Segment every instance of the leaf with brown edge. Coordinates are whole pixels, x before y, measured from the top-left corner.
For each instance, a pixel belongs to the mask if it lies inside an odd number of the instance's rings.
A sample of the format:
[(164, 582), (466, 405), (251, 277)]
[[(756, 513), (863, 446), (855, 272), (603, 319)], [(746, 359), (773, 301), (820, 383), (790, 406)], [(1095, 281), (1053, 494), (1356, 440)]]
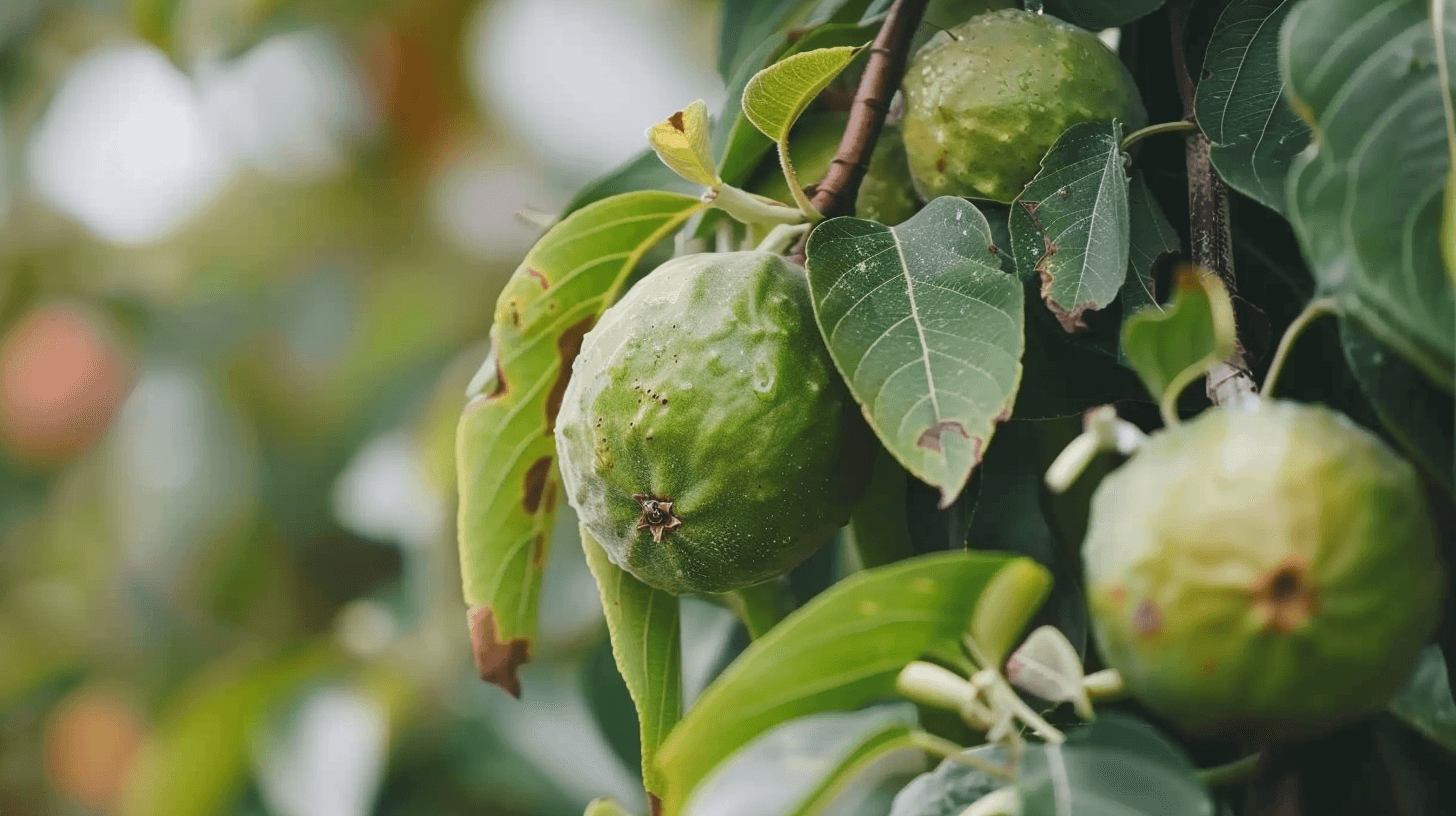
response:
[(1039, 173), (1018, 196), (1012, 206), (1009, 222), (1013, 254), (1017, 270), (1023, 277), (1040, 277), (1042, 299), (1068, 333), (1087, 328), (1083, 314), (1106, 307), (1116, 296), (1127, 276), (1129, 249), (1129, 179), (1123, 168), (1120, 125), (1112, 121), (1077, 124), (1066, 130), (1043, 158)]
[(584, 335), (616, 297), (630, 272), (644, 254), (704, 206), (696, 197), (658, 191), (639, 191), (603, 199), (576, 211), (543, 235), (500, 294), (491, 333), (491, 352), (471, 385), (456, 435), (460, 495), (458, 525), (463, 587), (476, 662), (482, 678), (519, 695), (518, 667), (530, 658), (536, 630), (536, 609), (560, 483), (555, 468), (554, 421)]
[(1020, 281), (1001, 270), (988, 221), (976, 207), (960, 198), (942, 197), (896, 228), (855, 218), (830, 219), (813, 232), (807, 245), (807, 270), (817, 323), (836, 365), (880, 440), (906, 469), (941, 492), (941, 507), (949, 506), (964, 487), (998, 424), (1008, 417), (1020, 385), (1024, 344), (1024, 300)]

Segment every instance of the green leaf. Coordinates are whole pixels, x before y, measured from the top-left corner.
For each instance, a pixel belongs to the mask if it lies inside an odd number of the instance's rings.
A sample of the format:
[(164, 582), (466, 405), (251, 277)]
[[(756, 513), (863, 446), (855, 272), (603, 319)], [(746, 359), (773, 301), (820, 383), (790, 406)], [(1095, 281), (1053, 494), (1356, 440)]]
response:
[(1166, 256), (1180, 252), (1181, 242), (1178, 234), (1156, 202), (1140, 171), (1133, 171), (1129, 186), (1129, 216), (1130, 220), (1129, 265), (1127, 275), (1120, 291), (1123, 315), (1128, 316), (1145, 307), (1159, 304), (1154, 287), (1154, 271), (1160, 261)]
[(1124, 25), (1153, 12), (1164, 4), (1164, 0), (1045, 0), (1045, 11), (1063, 20), (1094, 31)]
[(1224, 8), (1213, 30), (1203, 65), (1203, 78), (1197, 86), (1195, 105), (1198, 123), (1212, 143), (1211, 159), (1220, 176), (1232, 187), (1282, 214), (1285, 208), (1288, 171), (1296, 155), (1309, 143), (1309, 129), (1284, 98), (1284, 80), (1279, 70), (1280, 27), (1296, 0), (1235, 0)]
[(819, 226), (809, 237), (806, 265), (818, 323), (832, 356), (879, 438), (909, 472), (941, 491), (941, 508), (948, 507), (962, 490), (992, 436), (996, 424), (1008, 417), (1020, 383), (1023, 345), (1023, 302), (1020, 282), (1000, 269), (987, 220), (974, 206), (960, 198), (941, 197), (896, 228), (854, 218), (835, 218)]
[(608, 306), (641, 256), (704, 205), (695, 197), (644, 190), (605, 199), (578, 210), (546, 233), (506, 284), (499, 298), (491, 333), (491, 353), (472, 385), (456, 436), (459, 495), (458, 528), (463, 587), (477, 664), (483, 678), (519, 695), (518, 666), (529, 659), (534, 643), (537, 604), (559, 486), (552, 433), (556, 414), (582, 337)]
[(629, 812), (613, 799), (607, 798), (598, 798), (589, 802), (584, 812), (584, 816), (632, 816)]
[(916, 721), (915, 707), (907, 702), (873, 707), (853, 712), (826, 712), (793, 719), (755, 738), (724, 761), (698, 785), (684, 809), (685, 816), (736, 816), (743, 813), (764, 816), (804, 816), (821, 811), (867, 762), (912, 745), (912, 731)]
[(1046, 572), (1027, 560), (986, 553), (947, 552), (922, 556), (851, 575), (820, 594), (746, 649), (708, 688), (667, 739), (657, 757), (668, 784), (663, 810), (667, 816), (679, 815), (693, 790), (720, 762), (756, 736), (794, 718), (825, 711), (849, 710), (894, 694), (895, 677), (908, 662), (926, 655), (970, 669), (960, 650), (960, 638), (971, 625), (984, 591), (1004, 572), (1012, 583), (998, 587), (1002, 618), (1019, 631), (1045, 595), (1049, 584)]
[(1176, 746), (1144, 723), (1115, 713), (1102, 715), (1096, 722), (1073, 731), (1062, 745), (1031, 744), (1020, 762), (1016, 784), (1021, 796), (1021, 816), (1129, 816), (1133, 814), (1179, 814), (1183, 816), (1213, 816), (1213, 800), (1195, 775), (1192, 765)]
[(637, 710), (640, 727), (642, 772), (646, 792), (660, 797), (665, 789), (665, 781), (653, 760), (665, 737), (677, 723), (681, 713), (681, 651), (679, 605), (675, 596), (644, 584), (611, 562), (606, 553), (583, 525), (580, 534), (589, 565), (598, 585), (616, 662)]
[(1186, 267), (1178, 273), (1172, 299), (1166, 307), (1150, 306), (1127, 318), (1122, 329), (1122, 346), (1126, 355), (1152, 397), (1166, 405), (1174, 402), (1183, 388), (1214, 365), (1232, 355), (1236, 342), (1231, 301), (1220, 280), (1213, 274)]
[(743, 94), (743, 111), (753, 125), (775, 142), (785, 142), (792, 126), (808, 105), (853, 59), (860, 49), (852, 47), (832, 47), (798, 53), (783, 59), (757, 73), (748, 83)]
[(681, 177), (695, 184), (716, 188), (721, 182), (716, 172), (710, 145), (710, 133), (706, 103), (700, 99), (673, 114), (662, 122), (648, 129), (646, 134), (649, 144), (664, 164)]
[(1042, 298), (1067, 332), (1086, 328), (1083, 312), (1102, 309), (1113, 300), (1126, 277), (1129, 260), (1129, 225), (1128, 178), (1123, 169), (1120, 123), (1078, 123), (1065, 131), (1042, 159), (1042, 169), (1013, 202), (1009, 223), (1016, 266), (1022, 276), (1038, 276), (1042, 282)]
[[(1427, 0), (1391, 0), (1377, 5), (1361, 0), (1306, 0), (1291, 12), (1285, 24), (1281, 59), (1293, 106), (1314, 126), (1315, 144), (1296, 160), (1290, 177), (1288, 214), (1318, 283), (1317, 296), (1334, 295), (1342, 314), (1361, 323), (1445, 391), (1452, 391), (1456, 357), (1456, 304), (1443, 262), (1440, 239), (1444, 190), (1450, 166), (1442, 84)], [(1447, 37), (1456, 32), (1456, 21), (1446, 19)]]
[(1422, 465), (1426, 473), (1444, 486), (1448, 494), (1456, 496), (1456, 417), (1452, 395), (1434, 386), (1416, 369), (1381, 343), (1376, 337), (1357, 324), (1341, 320), (1341, 344), (1345, 357), (1362, 391), (1374, 408), (1381, 422), (1407, 454)]
[[(889, 816), (960, 816), (968, 807), (994, 791), (1010, 784), (1011, 779), (997, 777), (979, 768), (947, 758), (932, 772), (917, 777), (896, 796)], [(992, 767), (1006, 767), (1008, 760), (1005, 750), (997, 745), (984, 745), (962, 752)]]
[(1440, 647), (1432, 645), (1425, 649), (1414, 673), (1404, 689), (1389, 705), (1390, 710), (1403, 721), (1449, 751), (1456, 752), (1456, 702), (1453, 697), (1445, 661)]
[(764, 41), (771, 38), (797, 19), (802, 19), (819, 0), (724, 0), (720, 26), (718, 56), (718, 71), (724, 80), (729, 80), (749, 59), (755, 48)]

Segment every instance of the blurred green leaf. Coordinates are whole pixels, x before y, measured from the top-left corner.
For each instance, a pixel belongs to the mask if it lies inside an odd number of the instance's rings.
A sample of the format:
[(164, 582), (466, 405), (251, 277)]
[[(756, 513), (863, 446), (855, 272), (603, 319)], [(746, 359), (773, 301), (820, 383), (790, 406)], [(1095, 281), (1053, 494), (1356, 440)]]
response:
[(1402, 720), (1449, 751), (1456, 752), (1456, 706), (1449, 681), (1446, 664), (1440, 647), (1432, 645), (1425, 649), (1414, 673), (1404, 689), (1389, 705), (1390, 710)]
[(1179, 392), (1211, 366), (1231, 356), (1236, 343), (1232, 305), (1225, 288), (1215, 275), (1188, 267), (1178, 272), (1171, 301), (1165, 307), (1149, 306), (1127, 318), (1122, 328), (1123, 350), (1152, 397), (1168, 405), (1175, 401)]
[(912, 747), (911, 736), (916, 717), (914, 705), (899, 703), (868, 708), (854, 712), (826, 712), (793, 719), (755, 738), (721, 763), (696, 787), (685, 808), (685, 816), (733, 816), (750, 813), (765, 816), (806, 816), (820, 811), (862, 766), (888, 752)]
[(500, 295), (491, 332), (492, 351), (473, 385), (458, 430), (459, 537), (462, 577), (478, 670), (484, 678), (518, 695), (517, 667), (529, 658), (535, 637), (537, 604), (559, 485), (555, 471), (554, 420), (582, 338), (611, 303), (639, 258), (704, 205), (695, 197), (643, 190), (599, 201), (572, 214), (547, 232), (527, 256)]
[[(1043, 599), (1049, 582), (1044, 571), (1029, 561), (994, 554), (954, 552), (923, 556), (855, 574), (830, 587), (751, 645), (707, 690), (668, 737), (657, 758), (669, 784), (664, 801), (666, 816), (681, 814), (691, 792), (720, 762), (756, 736), (788, 720), (819, 712), (851, 709), (894, 694), (895, 677), (906, 663), (925, 655), (969, 669), (959, 641), (968, 628), (995, 648), (998, 637), (1010, 643)], [(989, 587), (1000, 608), (991, 611), (981, 602)], [(973, 618), (987, 612), (979, 628)]]
[(1127, 276), (1129, 261), (1129, 226), (1128, 177), (1123, 168), (1122, 126), (1115, 122), (1092, 122), (1073, 125), (1058, 138), (1042, 160), (1041, 170), (1012, 203), (1009, 223), (1016, 268), (1023, 277), (1041, 279), (1043, 300), (1068, 333), (1087, 327), (1082, 313), (1102, 309), (1114, 299)]
[(584, 812), (584, 816), (633, 816), (612, 798), (599, 798), (591, 801), (587, 806)]
[(580, 529), (582, 544), (599, 588), (616, 661), (637, 710), (640, 727), (641, 761), (644, 784), (648, 793), (661, 797), (666, 789), (665, 780), (654, 761), (663, 740), (677, 722), (681, 712), (681, 675), (682, 665), (679, 608), (676, 596), (644, 584), (611, 562), (606, 553), (583, 525)]
[(813, 231), (807, 246), (807, 268), (818, 324), (836, 364), (881, 441), (910, 472), (941, 491), (941, 508), (948, 507), (962, 490), (999, 423), (1008, 417), (1021, 380), (1024, 341), (1021, 284), (1000, 269), (986, 218), (964, 199), (942, 196), (900, 226), (890, 227), (860, 219), (836, 217)]
[(1223, 9), (1208, 41), (1202, 79), (1197, 85), (1195, 107), (1198, 123), (1213, 144), (1210, 158), (1219, 175), (1232, 187), (1282, 214), (1286, 208), (1288, 171), (1296, 155), (1309, 143), (1310, 131), (1284, 97), (1285, 84), (1279, 70), (1279, 43), (1281, 26), (1296, 0), (1234, 0)]
[[(889, 816), (959, 816), (970, 806), (988, 794), (1011, 783), (1010, 777), (996, 777), (979, 768), (957, 761), (953, 758), (945, 758), (935, 770), (917, 777), (896, 796)], [(984, 745), (962, 752), (982, 763), (995, 767), (1007, 767), (1008, 761), (1005, 750), (998, 745)]]
[[(1314, 127), (1314, 146), (1296, 159), (1290, 178), (1288, 214), (1318, 283), (1318, 295), (1334, 295), (1343, 315), (1361, 323), (1389, 347), (1413, 363), (1438, 387), (1451, 392), (1456, 373), (1456, 301), (1443, 263), (1439, 235), (1451, 152), (1442, 101), (1450, 89), (1443, 87), (1428, 1), (1396, 0), (1375, 5), (1359, 0), (1306, 0), (1290, 12), (1284, 28), (1281, 62), (1292, 106)], [(1456, 35), (1456, 20), (1447, 15), (1445, 37)]]
[(1181, 249), (1180, 237), (1159, 206), (1140, 171), (1135, 170), (1131, 175), (1129, 186), (1129, 263), (1127, 276), (1120, 290), (1121, 305), (1124, 318), (1145, 307), (1158, 304), (1154, 275), (1158, 263), (1166, 256), (1178, 253)]

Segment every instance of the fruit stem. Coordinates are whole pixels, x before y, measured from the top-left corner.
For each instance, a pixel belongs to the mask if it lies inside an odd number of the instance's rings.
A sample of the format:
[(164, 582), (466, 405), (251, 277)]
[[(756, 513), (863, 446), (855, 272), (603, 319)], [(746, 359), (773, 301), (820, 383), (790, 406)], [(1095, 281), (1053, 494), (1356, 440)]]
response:
[(738, 221), (748, 224), (796, 224), (804, 222), (804, 214), (794, 208), (788, 207), (776, 201), (752, 194), (728, 184), (724, 184), (716, 190), (709, 189), (703, 195), (702, 199), (723, 211)]
[(1255, 772), (1263, 756), (1261, 752), (1249, 755), (1229, 763), (1196, 771), (1196, 775), (1203, 784), (1208, 787), (1224, 786), (1248, 781), (1253, 778)]
[(1323, 316), (1336, 313), (1338, 307), (1334, 298), (1319, 298), (1310, 301), (1291, 323), (1282, 336), (1274, 358), (1266, 375), (1262, 391), (1264, 396), (1271, 397), (1288, 356), (1295, 341), (1311, 323)]
[(779, 224), (774, 227), (755, 248), (758, 251), (782, 254), (810, 229), (810, 224)]
[(1199, 129), (1195, 122), (1184, 120), (1179, 120), (1146, 126), (1129, 134), (1122, 140), (1120, 148), (1123, 152), (1128, 151), (1131, 146), (1147, 137), (1163, 133), (1174, 132), (1185, 132)]
[(938, 736), (921, 731), (911, 731), (912, 744), (933, 755), (939, 756), (958, 764), (977, 769), (993, 777), (1010, 780), (1014, 778), (1014, 766), (1009, 764), (1003, 767), (982, 759), (968, 752), (959, 745)]

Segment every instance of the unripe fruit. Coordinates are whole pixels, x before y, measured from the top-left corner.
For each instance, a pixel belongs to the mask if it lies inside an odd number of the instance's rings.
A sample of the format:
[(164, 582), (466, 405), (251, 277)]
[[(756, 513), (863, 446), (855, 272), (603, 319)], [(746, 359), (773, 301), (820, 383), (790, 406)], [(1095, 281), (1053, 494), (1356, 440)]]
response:
[(1044, 154), (1067, 128), (1077, 123), (1118, 119), (1128, 131), (1146, 125), (1146, 114), (1132, 78), (1117, 56), (1092, 33), (1043, 14), (1014, 10), (984, 13), (932, 40), (913, 58), (904, 79), (904, 139), (914, 183), (923, 198), (957, 195), (1010, 203), (1036, 174)]
[(1414, 469), (1374, 436), (1328, 408), (1265, 400), (1252, 409), (1217, 408), (1153, 436), (1133, 458), (1105, 479), (1095, 493), (1084, 556), (1093, 628), (1104, 661), (1121, 672), (1134, 696), (1192, 733), (1284, 738), (1310, 735), (1352, 720), (1386, 703), (1407, 679), (1437, 620), (1444, 579), (1422, 488)]
[(634, 286), (585, 337), (564, 396), (555, 431), (562, 475), (569, 500), (583, 523), (615, 563), (648, 584), (673, 593), (723, 592), (775, 578), (800, 563), (845, 523), (864, 482), (857, 456), (866, 441), (864, 423), (819, 337), (804, 272), (769, 252), (739, 252), (685, 256), (665, 263)]

